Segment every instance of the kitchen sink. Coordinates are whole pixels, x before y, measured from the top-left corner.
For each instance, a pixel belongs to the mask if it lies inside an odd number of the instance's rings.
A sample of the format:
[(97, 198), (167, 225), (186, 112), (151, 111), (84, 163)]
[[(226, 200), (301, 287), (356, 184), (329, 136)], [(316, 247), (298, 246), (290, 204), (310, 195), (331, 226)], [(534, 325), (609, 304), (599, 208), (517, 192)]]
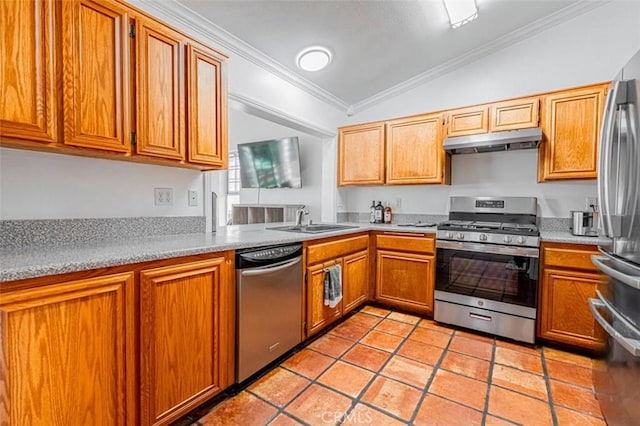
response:
[(314, 224), (310, 225), (294, 225), (274, 227), (267, 228), (267, 229), (291, 232), (308, 233), (313, 234), (318, 233), (335, 231), (347, 229), (354, 229), (359, 227), (357, 226), (344, 225), (334, 224)]

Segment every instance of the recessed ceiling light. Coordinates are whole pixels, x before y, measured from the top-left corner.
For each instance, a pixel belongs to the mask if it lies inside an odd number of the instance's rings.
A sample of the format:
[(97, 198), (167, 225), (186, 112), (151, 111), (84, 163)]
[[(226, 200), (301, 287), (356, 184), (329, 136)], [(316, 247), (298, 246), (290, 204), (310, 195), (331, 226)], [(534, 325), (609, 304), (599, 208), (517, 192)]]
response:
[(452, 28), (457, 28), (472, 21), (477, 17), (478, 13), (475, 0), (443, 0), (447, 11)]
[(319, 46), (313, 46), (302, 50), (296, 57), (296, 63), (298, 67), (306, 71), (317, 71), (326, 67), (332, 61), (332, 54), (327, 48)]

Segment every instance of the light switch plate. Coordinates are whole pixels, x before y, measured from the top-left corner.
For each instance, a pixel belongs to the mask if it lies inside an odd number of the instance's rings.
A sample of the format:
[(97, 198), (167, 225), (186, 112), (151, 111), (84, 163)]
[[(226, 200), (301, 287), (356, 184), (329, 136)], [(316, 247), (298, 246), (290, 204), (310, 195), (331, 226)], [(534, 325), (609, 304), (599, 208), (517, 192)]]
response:
[(154, 188), (154, 195), (155, 205), (160, 206), (173, 205), (173, 188)]

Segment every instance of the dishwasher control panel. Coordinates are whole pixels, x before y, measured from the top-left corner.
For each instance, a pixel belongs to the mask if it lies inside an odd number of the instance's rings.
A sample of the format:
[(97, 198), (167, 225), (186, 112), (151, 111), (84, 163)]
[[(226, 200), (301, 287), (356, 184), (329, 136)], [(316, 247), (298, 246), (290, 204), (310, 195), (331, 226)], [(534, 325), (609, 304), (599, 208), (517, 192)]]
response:
[(236, 252), (236, 268), (253, 267), (259, 266), (264, 263), (270, 263), (287, 260), (302, 255), (302, 243), (297, 243), (295, 244), (248, 249)]

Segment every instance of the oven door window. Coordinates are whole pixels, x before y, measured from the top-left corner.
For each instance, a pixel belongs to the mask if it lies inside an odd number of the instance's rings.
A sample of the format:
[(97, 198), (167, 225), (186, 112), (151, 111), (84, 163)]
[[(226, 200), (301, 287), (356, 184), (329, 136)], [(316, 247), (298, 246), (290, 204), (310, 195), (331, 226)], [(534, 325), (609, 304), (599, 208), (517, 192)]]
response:
[(526, 257), (455, 250), (449, 249), (437, 249), (436, 289), (442, 291), (514, 304), (531, 307), (536, 307), (537, 297), (538, 270), (538, 259)]

